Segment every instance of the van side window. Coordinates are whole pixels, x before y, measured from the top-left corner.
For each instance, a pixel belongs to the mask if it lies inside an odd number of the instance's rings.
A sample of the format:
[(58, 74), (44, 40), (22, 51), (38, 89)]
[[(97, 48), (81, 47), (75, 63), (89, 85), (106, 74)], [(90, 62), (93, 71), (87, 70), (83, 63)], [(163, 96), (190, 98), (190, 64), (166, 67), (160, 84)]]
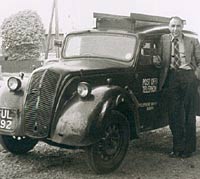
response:
[(157, 44), (153, 41), (145, 41), (141, 44), (140, 55), (139, 64), (142, 65), (152, 65), (152, 59), (153, 55), (155, 55), (157, 51)]

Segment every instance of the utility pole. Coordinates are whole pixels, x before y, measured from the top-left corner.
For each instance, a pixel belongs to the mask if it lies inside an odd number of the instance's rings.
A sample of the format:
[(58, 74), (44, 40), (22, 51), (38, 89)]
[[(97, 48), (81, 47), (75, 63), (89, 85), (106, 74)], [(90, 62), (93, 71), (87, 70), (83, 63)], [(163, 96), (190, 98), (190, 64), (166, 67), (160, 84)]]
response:
[[(51, 16), (49, 25), (49, 29), (48, 33), (47, 42), (45, 55), (45, 59), (48, 59), (48, 55), (50, 42), (51, 38), (52, 30), (53, 19), (54, 15), (54, 10), (55, 12), (55, 27), (56, 39), (59, 39), (59, 28), (58, 23), (59, 25), (58, 20), (58, 11), (57, 0), (53, 0), (53, 3)], [(56, 57), (58, 58), (60, 57), (60, 53), (59, 48), (60, 47), (56, 48)]]

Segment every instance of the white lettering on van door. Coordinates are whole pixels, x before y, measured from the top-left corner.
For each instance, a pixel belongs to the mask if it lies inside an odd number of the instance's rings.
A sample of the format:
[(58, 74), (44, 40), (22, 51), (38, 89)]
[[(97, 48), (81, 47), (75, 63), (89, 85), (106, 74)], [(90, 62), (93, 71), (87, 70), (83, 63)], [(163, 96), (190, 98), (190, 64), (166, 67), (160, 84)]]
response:
[(153, 93), (157, 92), (158, 80), (158, 78), (144, 78), (142, 81), (142, 92), (145, 93)]

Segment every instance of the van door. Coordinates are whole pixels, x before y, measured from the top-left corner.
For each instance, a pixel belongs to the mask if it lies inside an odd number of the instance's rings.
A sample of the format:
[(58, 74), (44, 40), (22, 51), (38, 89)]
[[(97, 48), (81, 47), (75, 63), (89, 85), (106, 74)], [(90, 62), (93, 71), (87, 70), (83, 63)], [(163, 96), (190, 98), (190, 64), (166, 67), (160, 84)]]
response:
[(136, 83), (137, 93), (135, 94), (139, 102), (139, 114), (140, 118), (141, 130), (146, 130), (158, 128), (166, 124), (168, 122), (164, 121), (161, 121), (161, 116), (162, 112), (160, 110), (160, 97), (161, 95), (159, 91), (159, 83), (160, 69), (153, 64), (153, 59), (152, 61), (153, 56), (157, 53), (158, 42), (153, 39), (145, 39), (141, 44), (141, 46), (136, 69)]

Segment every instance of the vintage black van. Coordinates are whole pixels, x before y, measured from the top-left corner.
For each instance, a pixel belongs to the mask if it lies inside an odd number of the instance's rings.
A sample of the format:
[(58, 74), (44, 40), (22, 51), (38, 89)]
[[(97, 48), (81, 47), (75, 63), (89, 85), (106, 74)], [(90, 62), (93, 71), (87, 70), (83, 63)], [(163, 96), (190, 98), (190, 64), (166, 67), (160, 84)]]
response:
[[(167, 110), (162, 91), (159, 91), (159, 80), (160, 68), (156, 67), (152, 61), (152, 57), (156, 54), (159, 43), (160, 36), (165, 33), (169, 33), (167, 26), (170, 18), (130, 13), (130, 16), (123, 16), (95, 13), (93, 18), (96, 18), (96, 27), (90, 30), (70, 33), (66, 37), (62, 44), (61, 59), (47, 62), (43, 66), (36, 69), (32, 72), (29, 78), (10, 77), (4, 86), (0, 88), (0, 142), (4, 149), (14, 154), (24, 154), (34, 148), (38, 141), (42, 141), (51, 145), (71, 149), (84, 149), (87, 154), (87, 159), (90, 167), (97, 173), (108, 173), (118, 168), (123, 160), (128, 148), (129, 141), (139, 137), (140, 132), (159, 128), (168, 125)], [(183, 31), (187, 35), (194, 36), (197, 35), (189, 31)]]

